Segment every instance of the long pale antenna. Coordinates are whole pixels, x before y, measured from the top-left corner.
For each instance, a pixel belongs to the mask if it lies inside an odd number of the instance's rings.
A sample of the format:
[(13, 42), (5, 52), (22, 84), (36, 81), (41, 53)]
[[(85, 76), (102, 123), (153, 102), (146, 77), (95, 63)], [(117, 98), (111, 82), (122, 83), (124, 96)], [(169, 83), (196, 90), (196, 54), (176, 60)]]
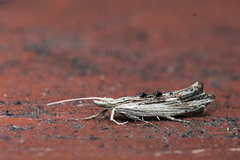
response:
[(95, 97), (87, 97), (85, 98), (80, 98), (68, 99), (54, 102), (49, 103), (46, 105), (52, 105), (61, 103), (73, 101), (82, 100), (96, 99), (101, 100), (105, 99), (107, 98)]

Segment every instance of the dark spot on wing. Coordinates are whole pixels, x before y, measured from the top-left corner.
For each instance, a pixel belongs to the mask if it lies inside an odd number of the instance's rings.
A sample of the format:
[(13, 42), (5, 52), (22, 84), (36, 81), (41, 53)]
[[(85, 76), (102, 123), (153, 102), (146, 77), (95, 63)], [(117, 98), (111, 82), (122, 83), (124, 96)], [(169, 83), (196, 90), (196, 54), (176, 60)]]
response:
[(140, 98), (146, 98), (147, 96), (148, 95), (144, 92), (141, 92), (139, 95)]
[(156, 97), (158, 97), (162, 96), (162, 93), (158, 91), (156, 91), (152, 94)]

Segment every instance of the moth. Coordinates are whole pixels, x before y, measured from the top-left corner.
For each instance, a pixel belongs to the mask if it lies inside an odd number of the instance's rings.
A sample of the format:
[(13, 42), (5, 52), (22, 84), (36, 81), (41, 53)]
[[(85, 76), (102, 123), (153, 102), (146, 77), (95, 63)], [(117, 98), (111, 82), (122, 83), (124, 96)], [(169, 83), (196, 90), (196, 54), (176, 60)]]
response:
[(203, 112), (208, 104), (212, 102), (216, 97), (212, 94), (206, 94), (203, 90), (204, 85), (200, 82), (197, 82), (190, 86), (190, 87), (175, 91), (163, 93), (156, 91), (152, 94), (147, 94), (143, 92), (136, 96), (127, 96), (115, 99), (111, 98), (91, 97), (70, 99), (49, 103), (47, 105), (57, 104), (70, 101), (93, 100), (93, 103), (100, 107), (104, 108), (104, 110), (95, 115), (83, 119), (91, 119), (96, 117), (101, 114), (103, 114), (109, 110), (111, 110), (110, 120), (114, 122), (119, 125), (123, 125), (129, 122), (127, 121), (122, 123), (118, 122), (113, 118), (115, 113), (129, 119), (141, 121), (153, 125), (154, 127), (158, 127), (152, 123), (143, 119), (146, 117), (155, 117), (160, 121), (160, 117), (174, 121), (183, 122), (189, 122), (187, 121), (178, 119), (173, 117), (177, 116), (193, 114), (199, 114)]

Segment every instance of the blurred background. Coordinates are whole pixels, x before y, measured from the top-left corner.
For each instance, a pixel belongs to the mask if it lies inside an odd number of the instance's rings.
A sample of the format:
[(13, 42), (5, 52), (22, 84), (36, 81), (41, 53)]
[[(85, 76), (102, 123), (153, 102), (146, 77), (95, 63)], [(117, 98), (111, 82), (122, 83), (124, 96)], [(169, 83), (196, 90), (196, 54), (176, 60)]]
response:
[[(240, 61), (240, 40), (240, 2), (236, 0), (229, 1), (225, 0), (216, 1), (212, 0), (190, 0), (182, 1), (172, 0), (168, 1), (142, 0), (121, 1), (113, 0), (109, 1), (85, 0), (33, 0), (0, 0), (0, 91), (2, 107), (2, 140), (0, 144), (6, 155), (11, 158), (10, 153), (24, 150), (24, 154), (18, 154), (24, 156), (31, 154), (36, 158), (41, 158), (47, 156), (54, 158), (65, 158), (61, 152), (66, 152), (69, 158), (91, 158), (96, 157), (85, 152), (84, 145), (93, 143), (81, 137), (92, 135), (99, 138), (101, 142), (97, 143), (100, 147), (92, 148), (97, 157), (115, 157), (113, 153), (118, 157), (125, 159), (121, 151), (130, 156), (140, 152), (143, 158), (149, 157), (156, 158), (161, 156), (173, 159), (176, 154), (165, 154), (165, 151), (185, 150), (183, 156), (187, 156), (191, 149), (207, 148), (211, 153), (201, 154), (207, 158), (212, 158), (208, 155), (219, 155), (220, 151), (225, 150), (224, 156), (233, 158), (237, 155), (228, 152), (231, 147), (239, 147), (239, 143), (234, 141), (240, 137), (235, 135), (240, 130), (238, 121), (239, 117), (240, 75), (239, 59)], [(205, 125), (204, 135), (200, 142), (194, 142), (198, 138), (189, 139), (189, 145), (182, 148), (177, 144), (184, 141), (175, 141), (181, 137), (175, 132), (171, 132), (174, 136), (167, 140), (159, 140), (161, 135), (165, 136), (167, 129), (153, 135), (154, 131), (145, 131), (145, 129), (135, 125), (135, 129), (131, 130), (135, 123), (127, 125), (133, 137), (132, 144), (127, 139), (124, 145), (119, 144), (114, 137), (116, 129), (125, 136), (124, 126), (117, 126), (109, 121), (109, 115), (104, 119), (86, 122), (79, 119), (95, 113), (98, 109), (89, 111), (88, 107), (81, 110), (77, 108), (65, 106), (52, 110), (44, 107), (47, 102), (69, 98), (94, 96), (115, 98), (125, 96), (137, 95), (141, 92), (153, 93), (156, 89), (162, 92), (181, 89), (190, 85), (197, 81), (203, 82), (205, 91), (215, 94), (217, 98), (204, 117), (199, 117), (202, 121), (217, 117), (225, 117), (223, 121), (217, 121), (220, 126), (226, 123), (224, 128), (219, 127), (217, 135), (209, 125)], [(99, 125), (107, 125), (115, 128), (109, 132), (110, 139), (103, 138), (106, 133), (99, 135), (98, 131)], [(25, 128), (26, 124), (38, 130), (11, 132), (12, 125)], [(73, 135), (73, 140), (56, 142), (57, 136), (62, 134)], [(35, 151), (27, 149), (31, 145), (33, 136), (40, 145), (44, 143), (43, 147), (35, 146)], [(69, 121), (69, 116), (79, 120), (73, 121), (85, 130), (80, 133), (78, 128), (70, 127), (74, 123)], [(55, 120), (55, 128), (43, 126), (50, 123), (47, 119), (61, 118), (65, 120)], [(144, 139), (139, 142), (142, 137), (137, 136), (141, 128), (145, 138), (151, 136), (154, 142)], [(227, 117), (234, 117), (237, 125), (233, 128)], [(166, 128), (171, 122), (166, 121), (156, 122)], [(216, 134), (218, 138), (209, 142), (209, 138), (212, 133)], [(85, 125), (97, 125), (93, 131)], [(23, 137), (16, 140), (12, 133)], [(234, 135), (228, 144), (229, 133)], [(189, 129), (189, 126), (180, 125), (185, 130)], [(49, 146), (50, 153), (42, 148)], [(226, 132), (229, 125), (233, 132)], [(48, 127), (54, 131), (45, 131)], [(38, 138), (33, 134), (41, 134)], [(5, 136), (9, 135), (9, 143)], [(139, 143), (147, 145), (139, 147)], [(52, 141), (44, 142), (47, 138)], [(73, 150), (64, 149), (66, 146)], [(180, 124), (174, 123), (172, 127)], [(219, 148), (214, 145), (221, 144)], [(34, 121), (29, 123), (29, 118)], [(14, 147), (9, 151), (9, 146)], [(66, 131), (60, 127), (66, 127)], [(218, 144), (212, 141), (220, 141)], [(82, 150), (86, 155), (82, 156)], [(83, 123), (83, 128), (79, 123)], [(37, 126), (41, 124), (42, 128)], [(218, 137), (224, 137), (224, 140)]]

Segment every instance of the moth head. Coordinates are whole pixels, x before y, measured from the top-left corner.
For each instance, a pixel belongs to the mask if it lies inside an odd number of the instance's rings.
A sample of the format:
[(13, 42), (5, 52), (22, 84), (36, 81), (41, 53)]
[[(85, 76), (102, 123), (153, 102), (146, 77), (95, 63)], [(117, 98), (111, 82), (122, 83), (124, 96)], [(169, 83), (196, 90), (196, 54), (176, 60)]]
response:
[(107, 99), (105, 100), (93, 100), (93, 103), (100, 107), (107, 108), (111, 108), (114, 104), (109, 102)]

